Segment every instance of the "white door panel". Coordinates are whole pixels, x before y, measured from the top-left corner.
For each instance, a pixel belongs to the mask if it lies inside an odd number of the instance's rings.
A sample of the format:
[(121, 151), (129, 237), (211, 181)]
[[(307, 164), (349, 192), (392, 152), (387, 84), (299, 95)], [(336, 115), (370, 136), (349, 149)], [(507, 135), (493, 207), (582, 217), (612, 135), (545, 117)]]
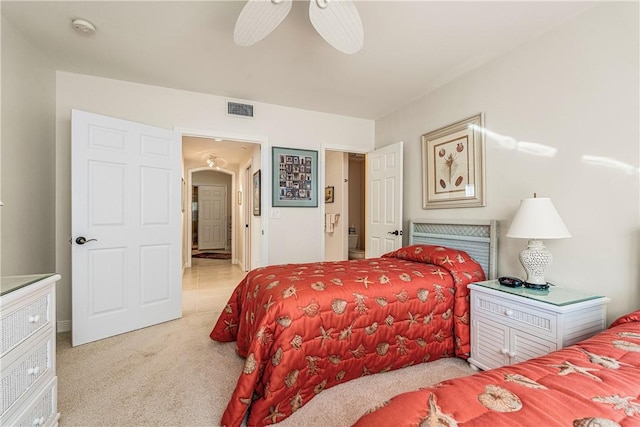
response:
[[(72, 300), (73, 326), (72, 340), (74, 346), (177, 318), (181, 316), (181, 168), (181, 150), (180, 135), (175, 132), (112, 118), (74, 110), (72, 116)], [(75, 242), (81, 235), (88, 240), (84, 245)]]
[(207, 249), (218, 249), (225, 248), (227, 237), (227, 227), (226, 186), (218, 185), (200, 185), (198, 189), (199, 216), (198, 221), (199, 226), (198, 239), (198, 249), (202, 250)]
[(254, 186), (254, 179), (251, 171), (252, 169), (250, 165), (245, 171), (245, 180), (244, 180), (246, 191), (242, 192), (244, 197), (243, 204), (244, 208), (243, 212), (244, 218), (244, 226), (243, 230), (244, 234), (243, 259), (242, 267), (245, 272), (250, 270), (251, 262), (251, 220), (253, 212), (253, 191), (248, 190)]
[(374, 151), (367, 154), (367, 195), (368, 199), (367, 214), (367, 243), (365, 247), (366, 258), (376, 257), (401, 247), (402, 243), (402, 201), (403, 143), (399, 142)]

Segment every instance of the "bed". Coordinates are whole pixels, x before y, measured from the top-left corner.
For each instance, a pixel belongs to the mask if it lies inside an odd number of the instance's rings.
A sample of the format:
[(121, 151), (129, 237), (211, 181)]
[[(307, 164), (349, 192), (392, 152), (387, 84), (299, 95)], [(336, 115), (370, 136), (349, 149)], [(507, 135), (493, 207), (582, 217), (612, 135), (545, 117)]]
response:
[(365, 415), (356, 422), (356, 427), (377, 426), (465, 426), (594, 426), (607, 427), (640, 425), (640, 309), (618, 319), (606, 330), (590, 338), (568, 347), (525, 362), (443, 382), (434, 386), (399, 395)]
[(211, 339), (222, 342), (237, 341), (237, 353), (245, 359), (245, 364), (221, 421), (225, 427), (240, 426), (248, 413), (247, 426), (260, 426), (281, 422), (323, 390), (358, 377), (396, 369), (445, 357), (468, 357), (470, 348), (469, 323), (469, 302), (467, 284), (495, 276), (497, 221), (410, 221), (410, 245), (377, 258), (345, 261), (267, 266), (251, 270), (236, 288), (210, 334)]

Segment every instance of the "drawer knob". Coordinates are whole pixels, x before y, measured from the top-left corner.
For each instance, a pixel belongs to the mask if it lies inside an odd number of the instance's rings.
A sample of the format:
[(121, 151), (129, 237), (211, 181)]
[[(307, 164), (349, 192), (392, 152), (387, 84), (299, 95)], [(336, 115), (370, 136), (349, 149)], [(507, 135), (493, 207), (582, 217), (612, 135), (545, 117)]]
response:
[(32, 425), (33, 423), (33, 426), (40, 426), (44, 424), (45, 419), (44, 417), (34, 418)]
[(500, 353), (505, 355), (509, 353), (508, 349), (502, 349), (501, 348)]
[(36, 323), (40, 320), (40, 316), (37, 314), (37, 315), (28, 317), (28, 321), (31, 323)]
[(40, 370), (39, 366), (35, 366), (37, 367), (29, 368), (27, 372), (30, 375), (37, 375), (40, 371)]
[(509, 352), (509, 356), (510, 358), (514, 358), (516, 355), (516, 353), (514, 352)]
[(513, 314), (513, 310), (507, 309), (504, 313), (507, 317), (511, 317)]

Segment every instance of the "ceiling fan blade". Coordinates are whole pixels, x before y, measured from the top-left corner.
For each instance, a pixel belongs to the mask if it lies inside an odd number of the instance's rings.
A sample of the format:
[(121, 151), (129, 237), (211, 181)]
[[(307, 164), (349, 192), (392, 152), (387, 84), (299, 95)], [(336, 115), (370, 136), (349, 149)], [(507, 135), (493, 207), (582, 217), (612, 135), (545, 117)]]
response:
[(312, 24), (316, 30), (328, 43), (341, 52), (348, 54), (352, 54), (357, 52), (362, 49), (364, 42), (364, 34), (362, 22), (356, 6), (352, 0), (310, 0), (309, 15)]
[(249, 0), (245, 5), (237, 19), (234, 31), (234, 40), (237, 45), (242, 46), (249, 46), (253, 45), (261, 40), (269, 34), (285, 19), (292, 7), (292, 0)]

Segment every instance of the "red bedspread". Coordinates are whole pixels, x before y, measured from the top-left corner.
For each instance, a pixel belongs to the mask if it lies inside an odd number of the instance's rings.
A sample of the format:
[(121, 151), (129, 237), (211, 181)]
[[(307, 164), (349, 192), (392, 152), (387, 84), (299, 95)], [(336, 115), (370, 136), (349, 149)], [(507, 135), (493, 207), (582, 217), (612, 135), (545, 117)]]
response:
[(455, 355), (466, 358), (469, 352), (469, 309), (467, 283), (484, 279), (482, 268), (464, 252), (435, 246), (413, 245), (375, 259), (269, 266), (251, 271), (236, 288), (211, 333), (211, 338), (223, 342), (237, 340), (237, 352), (247, 360), (222, 419), (223, 426), (239, 426), (249, 409), (248, 426), (259, 426), (279, 422), (294, 412), (324, 389), (361, 376)]
[(615, 321), (608, 330), (572, 346), (526, 362), (480, 373), (472, 376), (445, 381), (435, 386), (396, 396), (384, 406), (362, 417), (354, 426), (366, 427), (434, 425), (443, 426), (586, 426), (612, 427), (617, 426), (640, 426), (640, 310)]

